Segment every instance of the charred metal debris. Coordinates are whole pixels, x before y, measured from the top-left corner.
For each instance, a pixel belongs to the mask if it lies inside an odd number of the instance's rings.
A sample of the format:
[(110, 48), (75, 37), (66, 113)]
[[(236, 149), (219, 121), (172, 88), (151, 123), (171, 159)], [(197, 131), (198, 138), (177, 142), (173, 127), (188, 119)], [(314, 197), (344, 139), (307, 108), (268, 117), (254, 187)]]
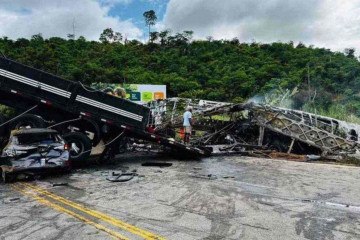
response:
[[(191, 146), (206, 150), (210, 154), (239, 154), (274, 158), (277, 152), (278, 157), (289, 157), (295, 160), (315, 160), (319, 158), (332, 158), (336, 156), (344, 156), (354, 153), (360, 149), (360, 144), (358, 135), (360, 131), (359, 125), (346, 122), (335, 119), (301, 111), (251, 103), (238, 104), (200, 100), (195, 100), (176, 98), (172, 98), (162, 101), (155, 101), (148, 103), (152, 113), (152, 123), (156, 133), (172, 138), (181, 138), (182, 116), (187, 106), (193, 106), (193, 132), (191, 138)], [(302, 155), (306, 157), (297, 156)]]

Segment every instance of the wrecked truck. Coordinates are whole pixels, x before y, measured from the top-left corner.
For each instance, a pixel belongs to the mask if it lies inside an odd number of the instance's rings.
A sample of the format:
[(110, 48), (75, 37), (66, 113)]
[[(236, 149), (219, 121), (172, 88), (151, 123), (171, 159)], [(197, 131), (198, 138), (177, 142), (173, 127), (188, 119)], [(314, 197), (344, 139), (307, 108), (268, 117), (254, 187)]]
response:
[(80, 78), (77, 82), (67, 80), (51, 74), (0, 56), (0, 104), (10, 107), (16, 112), (16, 116), (6, 118), (0, 114), (0, 138), (7, 140), (11, 129), (24, 128), (47, 128), (57, 130), (60, 134), (71, 147), (70, 158), (72, 162), (87, 163), (93, 147), (100, 145), (105, 149), (102, 153), (98, 161), (105, 162), (114, 157), (114, 155), (122, 151), (124, 139), (130, 138), (153, 143), (177, 155), (186, 156), (193, 159), (204, 156), (204, 150), (191, 146), (186, 145), (170, 137), (158, 134), (154, 132), (150, 123), (151, 116), (149, 108), (124, 99), (119, 98), (91, 88), (83, 84)]
[(1, 157), (0, 167), (2, 174), (2, 180), (5, 182), (10, 182), (18, 178), (31, 178), (35, 176), (40, 176), (49, 173), (58, 173), (67, 172), (70, 170), (69, 147), (57, 131), (50, 129), (41, 129), (33, 128), (29, 129), (12, 130), (8, 143), (3, 150)]

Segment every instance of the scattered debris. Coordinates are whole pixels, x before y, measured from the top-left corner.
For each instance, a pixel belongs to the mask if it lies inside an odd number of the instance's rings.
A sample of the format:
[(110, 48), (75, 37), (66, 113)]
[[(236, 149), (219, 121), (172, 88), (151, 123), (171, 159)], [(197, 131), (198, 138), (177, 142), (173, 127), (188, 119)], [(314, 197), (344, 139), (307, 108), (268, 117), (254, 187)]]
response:
[(313, 161), (322, 159), (321, 158), (321, 156), (317, 155), (308, 155), (306, 156), (308, 160)]
[(18, 197), (14, 197), (16, 198), (10, 198), (4, 199), (4, 203), (10, 203), (19, 201), (21, 199)]
[(117, 173), (112, 171), (111, 176), (109, 176), (105, 179), (112, 182), (126, 182), (131, 180), (136, 176), (138, 176), (139, 175), (135, 172), (129, 172), (131, 173), (123, 172)]
[(349, 158), (347, 156), (339, 155), (328, 155), (324, 157), (324, 159), (334, 161), (341, 161), (345, 159), (345, 158)]
[(146, 162), (141, 164), (142, 166), (153, 167), (169, 167), (173, 165), (173, 163), (163, 162)]
[(284, 159), (292, 161), (295, 161), (304, 162), (308, 160), (307, 156), (303, 155), (292, 154), (286, 153), (277, 152), (273, 152), (268, 155), (272, 158), (279, 159)]
[(66, 182), (61, 182), (59, 183), (52, 183), (52, 187), (62, 186), (66, 186), (70, 185)]
[(216, 175), (208, 174), (209, 175), (203, 174), (193, 173), (188, 175), (191, 177), (198, 178), (199, 178), (211, 180), (213, 180), (217, 179), (217, 176)]
[(234, 176), (223, 176), (224, 179), (230, 179), (228, 178), (234, 179), (236, 177)]

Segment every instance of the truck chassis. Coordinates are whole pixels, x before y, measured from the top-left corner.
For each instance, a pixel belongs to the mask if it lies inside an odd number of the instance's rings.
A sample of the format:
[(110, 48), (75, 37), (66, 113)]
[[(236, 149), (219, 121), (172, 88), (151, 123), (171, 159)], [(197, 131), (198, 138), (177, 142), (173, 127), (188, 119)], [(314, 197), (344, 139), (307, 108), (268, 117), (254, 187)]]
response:
[(179, 153), (183, 157), (197, 158), (207, 154), (203, 149), (186, 145), (166, 135), (157, 134), (152, 131), (150, 124), (152, 116), (149, 108), (124, 99), (118, 98), (85, 86), (80, 82), (69, 81), (53, 75), (6, 58), (0, 57), (0, 104), (10, 107), (20, 113), (27, 112), (8, 122), (0, 115), (0, 134), (4, 139), (8, 136), (11, 129), (18, 127), (50, 127), (61, 133), (67, 141), (80, 147), (78, 153), (72, 156), (73, 161), (85, 161), (90, 154), (91, 150), (88, 145), (96, 146), (100, 142), (104, 142), (106, 147), (103, 156), (111, 157), (118, 152), (119, 144), (124, 137), (129, 137), (157, 144), (174, 153)]

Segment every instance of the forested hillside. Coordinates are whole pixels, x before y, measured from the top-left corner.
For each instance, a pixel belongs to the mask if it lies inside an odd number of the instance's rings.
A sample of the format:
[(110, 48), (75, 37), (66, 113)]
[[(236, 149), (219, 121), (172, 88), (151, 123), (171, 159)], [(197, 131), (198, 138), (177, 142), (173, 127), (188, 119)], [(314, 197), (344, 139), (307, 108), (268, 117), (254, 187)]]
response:
[(298, 85), (298, 90), (293, 95), (293, 107), (333, 115), (340, 114), (345, 115), (349, 113), (360, 116), (360, 63), (354, 55), (354, 51), (350, 48), (343, 53), (334, 53), (327, 49), (323, 49), (306, 46), (302, 44), (282, 43), (263, 44), (259, 43), (241, 43), (237, 39), (220, 41), (210, 39), (201, 41), (191, 41), (191, 32), (185, 32), (181, 34), (170, 35), (168, 31), (152, 34), (151, 42), (146, 44), (136, 41), (124, 41), (115, 34), (102, 35), (101, 41), (88, 41), (82, 37), (75, 40), (58, 38), (43, 39), (40, 34), (28, 39), (11, 40), (5, 37), (0, 39), (0, 49), (7, 57), (61, 76), (70, 80), (81, 81), (87, 84), (98, 82), (164, 84), (168, 85), (168, 95), (172, 96), (193, 97), (221, 101), (242, 102), (256, 95), (261, 96), (272, 91), (282, 92), (286, 89), (293, 89)]

